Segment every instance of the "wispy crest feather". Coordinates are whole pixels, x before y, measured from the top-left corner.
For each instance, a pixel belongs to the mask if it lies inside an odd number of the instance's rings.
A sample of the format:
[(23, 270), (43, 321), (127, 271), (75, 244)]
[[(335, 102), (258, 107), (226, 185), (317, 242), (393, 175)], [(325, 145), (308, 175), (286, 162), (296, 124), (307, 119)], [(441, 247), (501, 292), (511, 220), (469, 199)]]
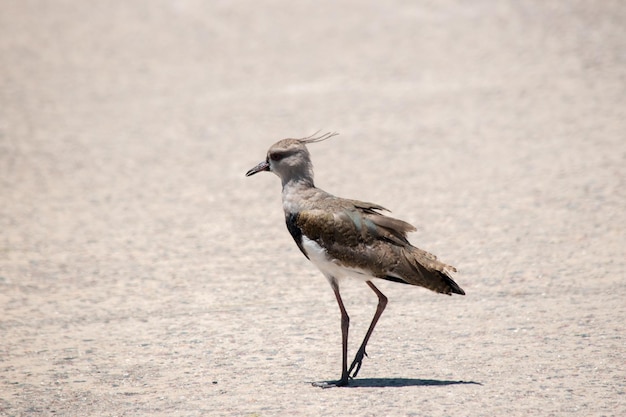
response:
[(306, 144), (320, 142), (326, 140), (330, 138), (338, 135), (340, 133), (334, 132), (328, 132), (320, 136), (316, 137), (316, 135), (321, 131), (319, 130), (309, 136), (299, 139), (298, 139), (301, 143)]

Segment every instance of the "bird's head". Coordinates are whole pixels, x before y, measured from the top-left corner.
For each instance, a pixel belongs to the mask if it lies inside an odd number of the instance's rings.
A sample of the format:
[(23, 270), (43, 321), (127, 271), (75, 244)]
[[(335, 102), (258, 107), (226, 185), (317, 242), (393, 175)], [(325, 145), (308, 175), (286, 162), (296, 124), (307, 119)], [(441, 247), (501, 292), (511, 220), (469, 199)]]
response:
[(267, 153), (266, 159), (247, 172), (245, 176), (250, 176), (262, 171), (267, 171), (272, 172), (281, 178), (283, 185), (291, 181), (304, 181), (313, 185), (313, 167), (311, 161), (309, 152), (306, 146), (308, 144), (322, 141), (337, 135), (337, 133), (327, 133), (317, 137), (314, 135), (300, 139), (284, 139), (277, 142), (271, 146)]

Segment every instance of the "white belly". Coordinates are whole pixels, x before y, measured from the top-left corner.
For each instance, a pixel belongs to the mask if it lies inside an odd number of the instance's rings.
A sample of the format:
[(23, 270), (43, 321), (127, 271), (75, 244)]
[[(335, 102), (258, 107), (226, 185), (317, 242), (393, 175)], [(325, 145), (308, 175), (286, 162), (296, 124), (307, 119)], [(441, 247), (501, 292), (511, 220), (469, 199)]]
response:
[(340, 265), (338, 261), (330, 258), (327, 254), (326, 250), (317, 243), (303, 235), (302, 238), (302, 245), (311, 262), (330, 280), (334, 279), (338, 280), (344, 278), (355, 278), (363, 281), (367, 281), (374, 278), (371, 274), (364, 270), (357, 268), (350, 268)]

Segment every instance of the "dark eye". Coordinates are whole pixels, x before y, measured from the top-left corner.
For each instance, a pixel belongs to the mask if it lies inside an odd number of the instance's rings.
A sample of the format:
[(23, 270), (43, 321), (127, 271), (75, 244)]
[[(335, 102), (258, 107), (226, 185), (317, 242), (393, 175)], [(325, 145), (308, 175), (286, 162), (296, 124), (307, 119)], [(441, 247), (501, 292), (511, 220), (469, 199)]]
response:
[(274, 161), (278, 161), (284, 158), (285, 156), (285, 154), (281, 152), (274, 152), (269, 155), (269, 157)]

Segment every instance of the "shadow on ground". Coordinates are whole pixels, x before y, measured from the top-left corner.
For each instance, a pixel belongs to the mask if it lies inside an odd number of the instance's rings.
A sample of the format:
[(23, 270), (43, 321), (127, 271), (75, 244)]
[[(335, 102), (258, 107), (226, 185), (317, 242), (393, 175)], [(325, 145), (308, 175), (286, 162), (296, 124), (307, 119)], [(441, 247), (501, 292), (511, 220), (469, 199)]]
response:
[(463, 381), (424, 379), (402, 378), (366, 378), (362, 379), (351, 380), (349, 387), (357, 388), (360, 387), (396, 387), (419, 386), (444, 386), (460, 384), (467, 384), (482, 385), (481, 383), (472, 381)]
[(466, 384), (477, 385), (481, 386), (484, 384), (475, 381), (449, 380), (421, 379), (407, 378), (365, 378), (359, 379), (351, 380), (347, 388), (378, 387), (378, 388), (391, 387), (427, 386), (442, 386)]

